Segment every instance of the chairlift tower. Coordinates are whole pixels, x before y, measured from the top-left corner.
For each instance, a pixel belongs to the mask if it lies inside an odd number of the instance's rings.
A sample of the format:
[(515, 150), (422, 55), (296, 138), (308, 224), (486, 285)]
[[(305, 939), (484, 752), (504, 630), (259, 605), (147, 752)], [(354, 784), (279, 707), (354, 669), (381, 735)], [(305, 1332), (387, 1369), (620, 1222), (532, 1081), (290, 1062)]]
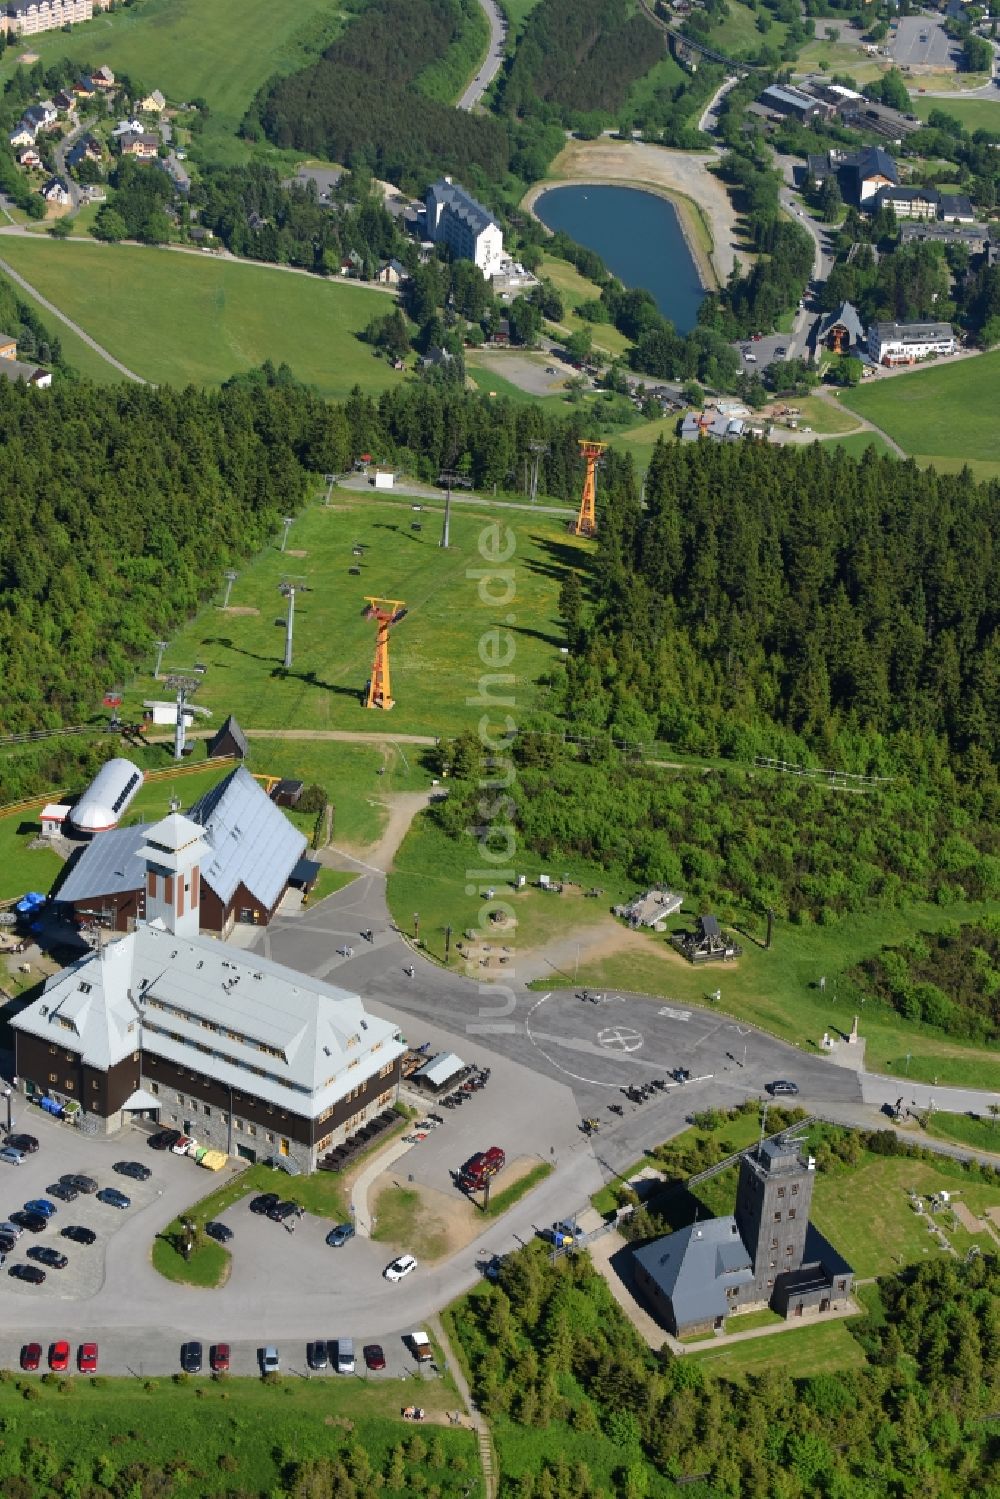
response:
[(297, 592), (308, 591), (307, 585), (300, 579), (285, 579), (279, 586), (279, 590), (287, 600), (287, 609), (285, 629), (284, 669), (291, 669), (292, 661), (295, 597)]
[(153, 675), (155, 680), (159, 680), (163, 656), (168, 646), (169, 642), (161, 640), (155, 642), (157, 654), (156, 657), (156, 662)]
[(285, 551), (289, 532), (294, 520), (293, 516), (285, 516), (282, 523), (283, 530), (280, 547), (280, 550), (283, 554)]
[(596, 516), (596, 470), (609, 444), (585, 440), (578, 440), (580, 449), (586, 465), (586, 470), (579, 512), (576, 521), (570, 526), (571, 533), (577, 536), (594, 537), (597, 531)]
[(368, 685), (365, 708), (378, 708), (388, 711), (395, 705), (391, 693), (389, 655), (389, 634), (391, 627), (403, 619), (407, 611), (402, 601), (366, 596), (365, 618), (377, 621), (376, 647), (372, 672)]
[(471, 479), (461, 475), (452, 470), (446, 470), (441, 472), (438, 478), (438, 486), (446, 488), (446, 498), (442, 534), (439, 546), (444, 549), (448, 549), (450, 541), (451, 494), (453, 486), (467, 488), (471, 487)]
[(227, 570), (224, 574), (224, 578), (226, 586), (222, 607), (225, 611), (228, 607), (233, 586), (238, 577), (238, 573), (233, 570)]
[(527, 445), (531, 454), (531, 473), (529, 495), (531, 504), (535, 504), (537, 500), (538, 481), (541, 456), (549, 454), (550, 450), (549, 444), (538, 441), (532, 441)]
[(187, 673), (177, 673), (168, 675), (165, 679), (166, 685), (176, 693), (176, 709), (174, 751), (174, 759), (179, 762), (183, 759), (186, 742), (186, 730), (185, 717), (187, 713), (198, 714), (207, 717), (211, 717), (211, 710), (193, 704), (188, 700), (201, 684), (202, 674), (193, 672)]

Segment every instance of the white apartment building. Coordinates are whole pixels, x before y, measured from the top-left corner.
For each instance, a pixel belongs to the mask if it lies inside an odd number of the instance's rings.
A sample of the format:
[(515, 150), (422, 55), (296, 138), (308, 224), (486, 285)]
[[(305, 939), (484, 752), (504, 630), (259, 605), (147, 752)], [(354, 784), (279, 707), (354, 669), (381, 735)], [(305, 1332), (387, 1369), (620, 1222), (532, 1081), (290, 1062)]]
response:
[(487, 209), (447, 176), (430, 186), (426, 199), (427, 238), (435, 243), (444, 242), (456, 258), (473, 260), (487, 280), (500, 271), (503, 257), (503, 237), (499, 224)]

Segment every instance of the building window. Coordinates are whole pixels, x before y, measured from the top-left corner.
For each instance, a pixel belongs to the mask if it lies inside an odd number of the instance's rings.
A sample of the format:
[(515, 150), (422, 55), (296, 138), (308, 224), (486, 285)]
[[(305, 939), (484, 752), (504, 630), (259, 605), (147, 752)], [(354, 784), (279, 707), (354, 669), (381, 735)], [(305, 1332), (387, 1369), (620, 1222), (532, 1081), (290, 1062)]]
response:
[(208, 1105), (203, 1106), (203, 1111), (206, 1118), (211, 1117), (212, 1110)]
[(49, 1049), (50, 1055), (55, 1055), (57, 1051), (57, 1047), (54, 1045), (50, 1045)]
[(74, 1087), (74, 1083), (71, 1079), (66, 1079), (64, 1085), (67, 1091), (73, 1091)]
[(153, 1095), (159, 1095), (159, 1084), (155, 1082), (150, 1082), (150, 1090)]
[(252, 1122), (248, 1124), (248, 1133), (252, 1136), (256, 1136), (257, 1132), (257, 1126)]
[(785, 1194), (785, 1188), (780, 1186), (777, 1190), (777, 1196), (779, 1199), (784, 1198)]
[(781, 1211), (774, 1213), (774, 1223), (781, 1223)]
[(791, 1190), (793, 1196), (798, 1194), (799, 1188), (798, 1184), (794, 1184), (791, 1189)]
[(99, 1081), (96, 1079), (92, 1079), (91, 1086), (93, 1091), (99, 1089)]
[(288, 1156), (290, 1151), (290, 1141), (286, 1138), (281, 1138), (279, 1145), (279, 1153), (283, 1156)]
[(48, 1081), (51, 1083), (57, 1083), (57, 1074), (48, 1074)]
[(785, 1250), (786, 1257), (792, 1257), (794, 1250), (794, 1245), (788, 1245)]
[(847, 1289), (847, 1280), (841, 1280), (838, 1284), (840, 1291), (846, 1293)]
[(789, 1220), (795, 1219), (796, 1215), (796, 1208), (790, 1208), (787, 1215)]
[(768, 1289), (773, 1288), (774, 1284), (774, 1278), (770, 1276), (767, 1280), (767, 1285)]
[(242, 1132), (244, 1127), (243, 1122), (239, 1119), (234, 1119), (234, 1125), (236, 1132)]
[(773, 1259), (769, 1261), (768, 1268), (772, 1270), (776, 1268), (776, 1261)]
[(180, 1105), (184, 1105), (185, 1101), (184, 1095), (178, 1093), (176, 1096), (176, 1102)]

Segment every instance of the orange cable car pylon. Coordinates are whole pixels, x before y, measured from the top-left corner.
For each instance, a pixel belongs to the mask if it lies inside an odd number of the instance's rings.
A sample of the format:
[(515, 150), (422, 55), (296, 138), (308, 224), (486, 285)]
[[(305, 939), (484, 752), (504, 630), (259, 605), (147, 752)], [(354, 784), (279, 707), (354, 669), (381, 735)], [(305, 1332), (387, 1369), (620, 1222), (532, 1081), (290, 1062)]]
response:
[(366, 596), (365, 617), (377, 621), (377, 630), (374, 662), (371, 677), (368, 684), (365, 707), (389, 710), (395, 705), (391, 695), (389, 654), (389, 629), (401, 620), (407, 612), (402, 601), (398, 601)]
[(596, 468), (609, 444), (587, 440), (578, 440), (582, 455), (586, 464), (586, 471), (579, 512), (576, 521), (570, 528), (573, 535), (591, 537), (597, 533), (596, 515)]

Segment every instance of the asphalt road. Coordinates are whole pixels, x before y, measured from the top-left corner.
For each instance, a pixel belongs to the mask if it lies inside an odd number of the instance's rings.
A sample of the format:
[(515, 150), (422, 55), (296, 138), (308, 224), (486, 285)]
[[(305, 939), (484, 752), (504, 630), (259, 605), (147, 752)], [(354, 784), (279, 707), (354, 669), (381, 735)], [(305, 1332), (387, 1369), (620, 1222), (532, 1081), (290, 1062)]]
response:
[(495, 0), (478, 0), (486, 16), (490, 29), (490, 40), (487, 55), (476, 76), (459, 99), (457, 107), (468, 112), (478, 104), (502, 66), (506, 43), (506, 21)]

